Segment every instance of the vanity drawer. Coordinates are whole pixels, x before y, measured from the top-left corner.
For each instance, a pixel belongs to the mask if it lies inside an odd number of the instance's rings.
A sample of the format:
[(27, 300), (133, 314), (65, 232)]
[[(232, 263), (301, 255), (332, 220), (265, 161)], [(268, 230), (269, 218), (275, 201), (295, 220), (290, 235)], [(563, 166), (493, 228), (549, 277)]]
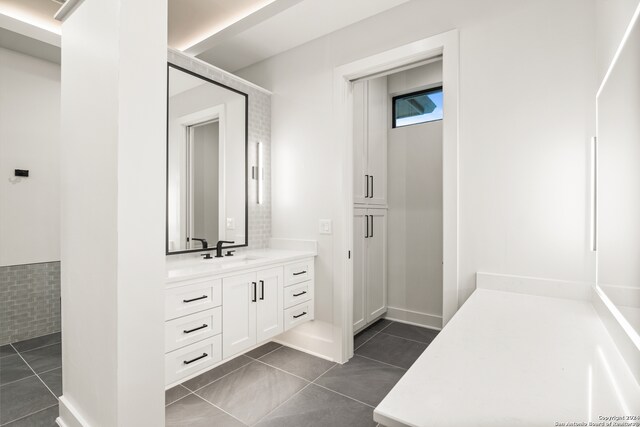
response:
[(285, 270), (284, 287), (306, 281), (313, 278), (313, 267), (314, 259), (309, 259), (304, 261), (291, 264), (285, 266)]
[(222, 327), (222, 307), (217, 307), (212, 309), (171, 320), (165, 323), (165, 352), (169, 352), (204, 339), (221, 333)]
[(285, 310), (284, 319), (284, 331), (288, 330), (296, 326), (309, 320), (313, 320), (314, 316), (314, 299), (306, 302), (289, 308)]
[(307, 301), (313, 298), (314, 287), (313, 280), (309, 281), (287, 287), (284, 291), (284, 309), (288, 308), (300, 303)]
[(222, 283), (221, 279), (218, 279), (186, 286), (173, 288), (166, 290), (165, 299), (165, 320), (173, 319), (212, 308), (221, 305), (222, 301), (222, 295), (221, 291)]
[(169, 385), (220, 361), (222, 356), (221, 335), (218, 335), (174, 351), (165, 355), (165, 384)]

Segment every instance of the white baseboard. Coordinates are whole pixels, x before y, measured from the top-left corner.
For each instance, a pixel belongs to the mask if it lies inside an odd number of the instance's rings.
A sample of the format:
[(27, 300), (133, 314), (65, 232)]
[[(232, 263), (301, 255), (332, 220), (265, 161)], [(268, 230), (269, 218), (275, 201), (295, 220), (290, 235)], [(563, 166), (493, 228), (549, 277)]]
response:
[(59, 398), (59, 417), (55, 420), (59, 427), (90, 427), (90, 425), (82, 416), (77, 409), (71, 404), (67, 398), (66, 399), (64, 395)]
[(306, 322), (276, 337), (273, 341), (315, 356), (331, 361), (336, 361), (333, 356), (335, 344), (332, 338), (332, 325), (327, 323), (315, 320), (316, 321)]
[(480, 289), (484, 289), (519, 293), (558, 298), (584, 300), (591, 300), (591, 289), (592, 285), (586, 282), (578, 282), (510, 275), (478, 272), (476, 275), (476, 287)]
[(442, 330), (442, 316), (430, 314), (388, 306), (385, 318), (394, 321), (423, 327), (436, 330)]

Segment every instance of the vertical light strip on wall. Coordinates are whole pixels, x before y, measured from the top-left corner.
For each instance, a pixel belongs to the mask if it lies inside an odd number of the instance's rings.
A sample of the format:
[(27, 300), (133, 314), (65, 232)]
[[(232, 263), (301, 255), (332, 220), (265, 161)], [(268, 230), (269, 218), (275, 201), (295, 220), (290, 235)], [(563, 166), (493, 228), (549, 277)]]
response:
[(261, 142), (257, 142), (257, 187), (258, 185), (257, 192), (257, 203), (262, 205), (263, 201), (263, 182), (264, 178), (263, 155), (263, 145)]
[(591, 251), (597, 251), (597, 206), (598, 202), (597, 198), (598, 178), (598, 160), (597, 137), (592, 137), (590, 151), (591, 163), (590, 174), (591, 214), (591, 224), (590, 231), (591, 229), (590, 243)]

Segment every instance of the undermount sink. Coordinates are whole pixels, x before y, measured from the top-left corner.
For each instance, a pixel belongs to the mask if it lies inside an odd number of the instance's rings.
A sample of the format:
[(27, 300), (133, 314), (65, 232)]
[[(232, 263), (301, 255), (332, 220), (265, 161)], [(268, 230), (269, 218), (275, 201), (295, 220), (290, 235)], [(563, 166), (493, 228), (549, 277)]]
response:
[(245, 264), (249, 262), (264, 259), (265, 257), (255, 255), (251, 254), (241, 254), (237, 255), (231, 256), (226, 256), (222, 258), (203, 259), (203, 261), (209, 264), (216, 265), (222, 268), (227, 266)]

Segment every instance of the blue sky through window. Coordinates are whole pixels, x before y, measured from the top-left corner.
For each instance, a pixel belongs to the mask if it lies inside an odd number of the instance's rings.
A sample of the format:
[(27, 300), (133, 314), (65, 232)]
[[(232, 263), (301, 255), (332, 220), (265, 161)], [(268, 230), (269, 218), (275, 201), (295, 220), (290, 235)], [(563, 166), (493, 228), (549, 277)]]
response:
[[(443, 94), (442, 89), (435, 91), (418, 95), (411, 95), (404, 97), (399, 97), (394, 100), (396, 107), (395, 127), (400, 127), (415, 124), (439, 120), (443, 119)], [(407, 103), (410, 98), (415, 100), (426, 97), (429, 99), (424, 101), (435, 104), (435, 107), (432, 111), (420, 114), (418, 110), (414, 110), (416, 114), (403, 117), (398, 117), (402, 107), (402, 102)]]

